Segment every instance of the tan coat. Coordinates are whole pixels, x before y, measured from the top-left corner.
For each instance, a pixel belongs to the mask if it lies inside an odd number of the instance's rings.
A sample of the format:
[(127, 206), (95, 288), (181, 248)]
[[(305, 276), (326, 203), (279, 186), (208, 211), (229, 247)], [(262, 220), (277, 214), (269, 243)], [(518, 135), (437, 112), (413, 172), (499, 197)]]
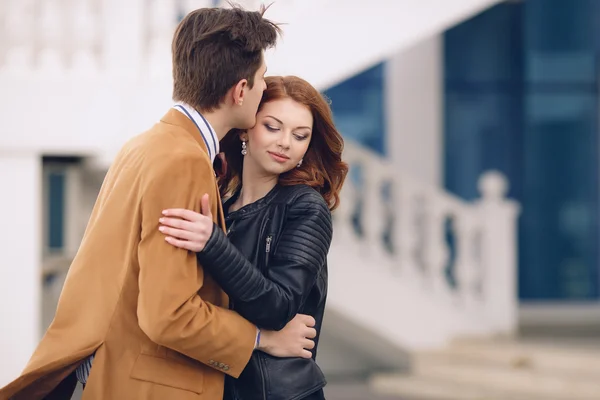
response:
[[(249, 361), (255, 341), (256, 327), (228, 308), (228, 299), (222, 290), (197, 264), (195, 254), (167, 244), (158, 229), (162, 209), (180, 207), (199, 211), (202, 194), (209, 193), (213, 215), (223, 227), (222, 209), (212, 166), (202, 139), (193, 122), (177, 110), (171, 110), (153, 128), (128, 142), (117, 156), (106, 177), (77, 255), (72, 264), (62, 292), (55, 318), (21, 376), (0, 391), (0, 399), (41, 399), (53, 390), (53, 399), (69, 399), (72, 388), (65, 380), (86, 357), (95, 352), (95, 361), (82, 400), (222, 400), (224, 373), (237, 377)], [(55, 389), (60, 382), (69, 387)]]

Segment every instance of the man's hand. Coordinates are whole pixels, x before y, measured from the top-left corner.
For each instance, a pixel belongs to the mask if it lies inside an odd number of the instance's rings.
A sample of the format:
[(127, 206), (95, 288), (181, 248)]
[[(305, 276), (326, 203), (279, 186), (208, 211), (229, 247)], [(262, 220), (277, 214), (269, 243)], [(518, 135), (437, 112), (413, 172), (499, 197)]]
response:
[(174, 246), (196, 252), (202, 251), (212, 234), (214, 224), (209, 202), (209, 197), (207, 193), (202, 197), (201, 204), (201, 214), (195, 212), (190, 210), (180, 209), (167, 209), (162, 212), (164, 216), (159, 219), (160, 224), (159, 231), (166, 235), (165, 240), (170, 244)]
[(300, 314), (297, 314), (281, 331), (275, 331), (261, 330), (261, 336), (260, 343), (257, 349), (276, 357), (282, 358), (285, 357), (294, 357), (311, 358), (312, 354), (309, 350), (314, 348), (314, 342), (312, 339), (316, 338), (315, 320), (312, 316)]

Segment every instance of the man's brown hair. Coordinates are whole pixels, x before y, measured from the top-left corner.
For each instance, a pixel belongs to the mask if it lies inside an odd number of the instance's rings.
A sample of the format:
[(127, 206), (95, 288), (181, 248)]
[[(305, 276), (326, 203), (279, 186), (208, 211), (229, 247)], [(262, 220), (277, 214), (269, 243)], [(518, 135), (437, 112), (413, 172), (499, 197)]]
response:
[(230, 88), (243, 79), (247, 79), (250, 90), (253, 86), (255, 73), (262, 64), (262, 55), (264, 50), (275, 45), (280, 29), (277, 25), (263, 17), (267, 7), (262, 6), (260, 11), (250, 12), (236, 6), (227, 9), (219, 8), (203, 8), (190, 12), (180, 23), (176, 30), (172, 44), (174, 89), (173, 90), (173, 100), (185, 102), (202, 111), (211, 111), (217, 108)]

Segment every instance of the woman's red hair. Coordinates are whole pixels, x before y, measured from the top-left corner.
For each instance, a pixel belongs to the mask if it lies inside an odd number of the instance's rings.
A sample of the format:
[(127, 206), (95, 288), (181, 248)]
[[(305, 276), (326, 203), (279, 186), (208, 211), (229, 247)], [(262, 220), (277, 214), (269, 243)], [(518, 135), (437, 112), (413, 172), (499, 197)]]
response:
[[(344, 142), (342, 137), (335, 127), (330, 107), (322, 95), (311, 85), (303, 79), (293, 76), (266, 77), (267, 88), (263, 94), (259, 109), (265, 104), (274, 101), (289, 98), (310, 108), (313, 118), (313, 128), (311, 141), (301, 166), (280, 175), (279, 184), (284, 186), (301, 184), (305, 184), (314, 188), (323, 196), (330, 209), (334, 210), (339, 204), (339, 194), (348, 171), (348, 165), (341, 160)], [(225, 153), (226, 163), (226, 173), (219, 178), (219, 186), (223, 196), (231, 195), (240, 187), (243, 159), (241, 152), (240, 130), (232, 130), (221, 142), (221, 151)]]

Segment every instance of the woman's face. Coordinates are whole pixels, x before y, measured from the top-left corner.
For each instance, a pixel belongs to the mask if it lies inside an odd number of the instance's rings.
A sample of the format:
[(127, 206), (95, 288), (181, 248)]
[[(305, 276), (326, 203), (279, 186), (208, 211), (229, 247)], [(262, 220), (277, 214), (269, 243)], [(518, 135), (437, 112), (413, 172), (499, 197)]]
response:
[(256, 117), (256, 125), (240, 136), (242, 140), (247, 142), (247, 152), (244, 163), (244, 168), (250, 167), (262, 175), (279, 175), (295, 168), (303, 158), (308, 148), (312, 136), (313, 118), (309, 108), (291, 99), (277, 100), (264, 104)]

